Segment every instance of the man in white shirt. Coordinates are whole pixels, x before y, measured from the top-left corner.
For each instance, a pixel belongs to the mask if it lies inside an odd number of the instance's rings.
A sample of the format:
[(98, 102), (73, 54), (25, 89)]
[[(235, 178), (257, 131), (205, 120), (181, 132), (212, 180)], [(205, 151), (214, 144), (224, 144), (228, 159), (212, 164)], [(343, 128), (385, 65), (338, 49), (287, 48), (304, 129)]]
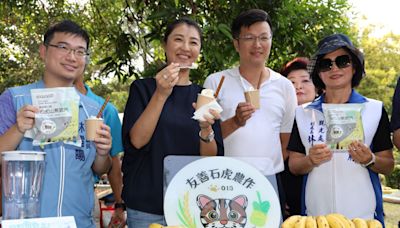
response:
[[(257, 168), (266, 176), (275, 175), (284, 169), (283, 159), (287, 157), (286, 149), (292, 128), (297, 101), (295, 91), (291, 82), (280, 74), (265, 66), (271, 50), (272, 40), (271, 22), (269, 16), (265, 11), (257, 9), (251, 9), (240, 14), (232, 23), (233, 44), (240, 57), (240, 66), (212, 74), (205, 80), (204, 87), (216, 90), (222, 76), (226, 77), (217, 98), (224, 111), (221, 114), (221, 125), (226, 156), (250, 157), (249, 162)], [(244, 91), (258, 89), (260, 96), (260, 108), (256, 109), (251, 103), (245, 102)]]

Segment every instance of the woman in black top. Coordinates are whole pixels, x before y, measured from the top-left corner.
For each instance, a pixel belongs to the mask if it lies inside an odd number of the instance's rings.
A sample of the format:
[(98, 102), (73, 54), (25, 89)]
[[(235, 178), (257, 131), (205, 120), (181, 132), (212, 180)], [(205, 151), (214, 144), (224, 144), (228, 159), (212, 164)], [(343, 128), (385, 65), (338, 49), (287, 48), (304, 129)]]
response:
[(128, 100), (125, 108), (122, 134), (125, 152), (122, 168), (123, 174), (123, 189), (122, 196), (127, 206), (128, 222), (129, 227), (147, 227), (152, 223), (165, 224), (163, 213), (163, 159), (168, 155), (202, 155), (206, 156), (223, 155), (223, 148), (221, 132), (219, 122), (213, 120), (219, 118), (219, 114), (211, 110), (210, 111), (214, 118), (205, 117), (206, 121), (197, 122), (191, 118), (195, 110), (192, 104), (197, 100), (197, 94), (201, 92), (202, 87), (191, 82), (189, 76), (190, 69), (181, 67), (192, 65), (199, 56), (201, 45), (201, 31), (198, 25), (190, 19), (182, 18), (174, 22), (167, 27), (163, 45), (167, 60), (167, 66), (163, 69), (153, 78), (137, 80), (132, 83)]

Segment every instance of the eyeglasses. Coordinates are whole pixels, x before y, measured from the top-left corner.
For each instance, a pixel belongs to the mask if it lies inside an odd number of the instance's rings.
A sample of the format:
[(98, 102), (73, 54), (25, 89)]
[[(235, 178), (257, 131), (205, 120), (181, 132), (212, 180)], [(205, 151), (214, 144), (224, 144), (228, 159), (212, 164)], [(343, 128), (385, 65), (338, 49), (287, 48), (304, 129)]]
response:
[(331, 70), (333, 66), (333, 63), (335, 63), (337, 67), (341, 69), (344, 68), (349, 67), (351, 64), (351, 57), (348, 55), (340, 55), (342, 56), (337, 56), (334, 60), (328, 59), (322, 59), (319, 61), (318, 68), (320, 72), (326, 72)]
[(253, 43), (258, 40), (259, 40), (260, 43), (266, 43), (270, 41), (272, 37), (272, 35), (262, 35), (258, 36), (248, 35), (244, 35), (246, 36), (241, 36), (236, 39), (238, 39), (242, 40), (247, 43)]
[(91, 54), (85, 49), (83, 48), (78, 48), (76, 49), (70, 48), (64, 44), (56, 44), (58, 45), (50, 44), (46, 44), (47, 47), (52, 47), (56, 48), (59, 52), (66, 55), (66, 54), (70, 54), (71, 52), (75, 55), (79, 57), (85, 57)]

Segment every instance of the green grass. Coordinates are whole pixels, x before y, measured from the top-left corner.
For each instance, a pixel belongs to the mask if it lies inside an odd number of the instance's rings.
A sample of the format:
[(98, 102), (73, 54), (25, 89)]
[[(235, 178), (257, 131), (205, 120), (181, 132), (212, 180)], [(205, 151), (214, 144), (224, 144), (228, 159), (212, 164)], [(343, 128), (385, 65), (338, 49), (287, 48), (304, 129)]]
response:
[(385, 201), (384, 204), (385, 220), (386, 228), (398, 228), (398, 223), (400, 220), (400, 204), (386, 203)]

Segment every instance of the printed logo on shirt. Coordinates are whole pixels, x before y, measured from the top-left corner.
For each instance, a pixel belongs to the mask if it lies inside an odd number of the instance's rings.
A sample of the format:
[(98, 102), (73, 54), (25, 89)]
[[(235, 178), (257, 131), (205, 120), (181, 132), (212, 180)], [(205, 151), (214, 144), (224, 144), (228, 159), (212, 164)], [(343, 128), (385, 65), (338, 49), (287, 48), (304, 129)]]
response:
[(85, 161), (85, 155), (83, 150), (81, 149), (75, 149), (75, 158), (76, 160)]
[(81, 148), (84, 148), (85, 144), (85, 137), (82, 135), (80, 135), (81, 143)]
[[(85, 146), (85, 142), (86, 142), (86, 146), (88, 144), (88, 143), (85, 138), (85, 125), (83, 121), (82, 121), (80, 122), (79, 123), (79, 128), (78, 130), (80, 134), (80, 138), (82, 143), (81, 142), (81, 147), (84, 148)], [(88, 146), (85, 147), (87, 147), (88, 150)]]
[(80, 122), (79, 125), (79, 133), (84, 133), (85, 131), (85, 126), (84, 122)]

